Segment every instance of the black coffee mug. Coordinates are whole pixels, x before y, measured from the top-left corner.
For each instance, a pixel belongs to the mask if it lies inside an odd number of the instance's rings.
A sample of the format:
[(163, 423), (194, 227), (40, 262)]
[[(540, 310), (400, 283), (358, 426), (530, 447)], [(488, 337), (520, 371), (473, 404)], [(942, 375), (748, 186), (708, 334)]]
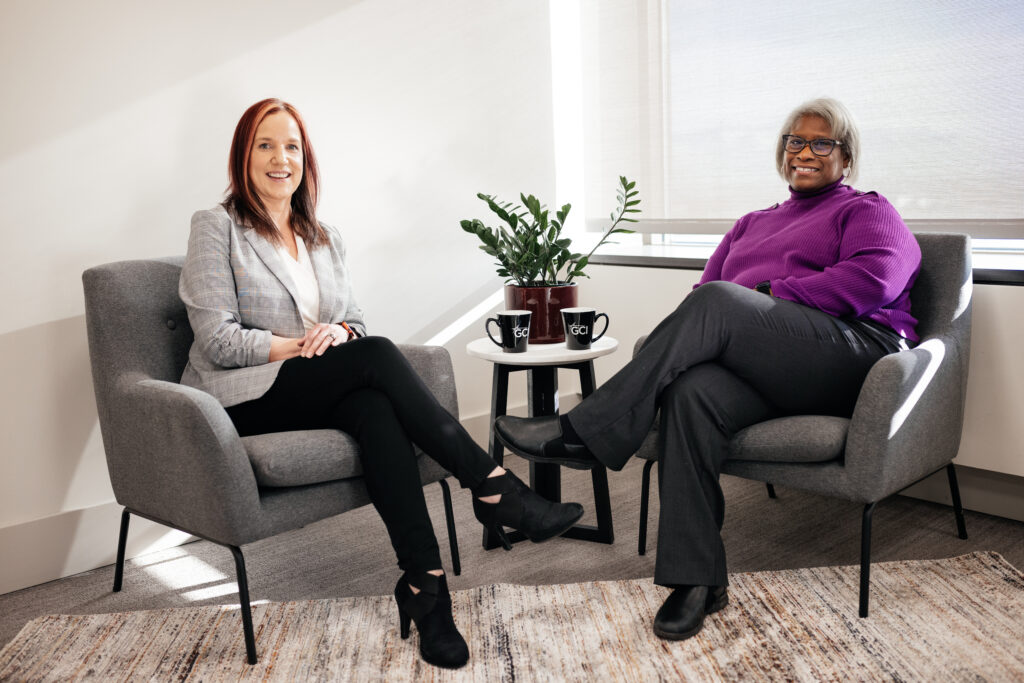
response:
[[(609, 321), (607, 314), (603, 313), (597, 314), (594, 308), (577, 307), (561, 309), (566, 339), (567, 349), (578, 350), (590, 349), (592, 341), (597, 341), (607, 332)], [(595, 322), (602, 316), (605, 320), (605, 325), (600, 334), (594, 335)]]
[[(491, 341), (502, 348), (503, 352), (510, 353), (522, 353), (527, 351), (531, 315), (531, 311), (521, 310), (509, 310), (496, 313), (496, 317), (486, 319), (485, 330)], [(498, 325), (500, 336), (500, 341), (493, 336), (489, 327), (492, 322)]]

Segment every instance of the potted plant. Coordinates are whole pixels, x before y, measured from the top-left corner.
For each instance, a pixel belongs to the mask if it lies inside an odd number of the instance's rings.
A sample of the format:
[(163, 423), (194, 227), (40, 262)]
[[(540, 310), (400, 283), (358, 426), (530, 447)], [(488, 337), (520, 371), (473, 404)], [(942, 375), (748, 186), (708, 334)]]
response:
[(610, 215), (612, 224), (591, 251), (585, 255), (571, 251), (571, 239), (560, 235), (572, 205), (566, 204), (551, 217), (547, 208), (533, 195), (520, 195), (522, 206), (500, 201), (495, 197), (481, 193), (477, 195), (504, 224), (492, 229), (478, 219), (460, 221), (463, 230), (477, 235), (482, 242), (481, 249), (497, 260), (497, 275), (506, 278), (505, 304), (508, 309), (524, 309), (533, 312), (529, 339), (530, 343), (555, 343), (564, 341), (564, 331), (559, 310), (577, 305), (575, 277), (590, 277), (583, 272), (592, 254), (614, 234), (629, 233), (634, 231), (617, 226), (624, 222), (637, 222), (626, 214), (640, 213), (635, 183), (620, 175), (617, 193), (618, 207)]

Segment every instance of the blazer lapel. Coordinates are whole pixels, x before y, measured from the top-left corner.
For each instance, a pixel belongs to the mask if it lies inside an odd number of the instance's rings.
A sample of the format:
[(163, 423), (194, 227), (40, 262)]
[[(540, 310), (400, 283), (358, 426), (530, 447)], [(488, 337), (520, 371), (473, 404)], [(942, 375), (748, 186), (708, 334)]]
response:
[(298, 295), (297, 288), (286, 268), (275, 246), (252, 229), (245, 229), (244, 233), (245, 237), (269, 271), (279, 280), (291, 296), (294, 302), (298, 302)]
[(319, 322), (332, 322), (335, 311), (335, 299), (337, 291), (334, 280), (334, 267), (330, 248), (323, 246), (308, 251), (317, 281), (319, 293)]

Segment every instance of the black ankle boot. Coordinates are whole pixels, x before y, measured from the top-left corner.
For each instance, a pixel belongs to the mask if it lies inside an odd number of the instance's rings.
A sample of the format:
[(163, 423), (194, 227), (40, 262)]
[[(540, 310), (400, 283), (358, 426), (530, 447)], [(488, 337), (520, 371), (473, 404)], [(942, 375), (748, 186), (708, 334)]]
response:
[[(429, 664), (447, 668), (459, 668), (467, 663), (469, 656), (468, 647), (453, 621), (451, 601), (445, 575), (437, 576), (427, 573), (407, 572), (399, 579), (394, 592), (400, 619), (400, 632), (402, 639), (408, 639), (410, 631), (410, 621), (414, 621), (419, 632), (421, 657)], [(410, 583), (420, 591), (415, 594), (410, 590)]]
[[(473, 508), (477, 519), (500, 539), (506, 550), (511, 550), (511, 545), (502, 527), (506, 526), (522, 531), (532, 542), (541, 542), (562, 534), (574, 525), (583, 513), (583, 507), (577, 503), (554, 503), (545, 499), (528, 487), (509, 470), (502, 475), (487, 478), (473, 490)], [(500, 494), (501, 498), (497, 504), (485, 503), (480, 498)]]
[(653, 625), (653, 631), (659, 638), (671, 640), (684, 640), (694, 636), (701, 631), (705, 617), (724, 608), (728, 603), (728, 594), (726, 586), (709, 586), (696, 585), (676, 587), (668, 597), (656, 614)]

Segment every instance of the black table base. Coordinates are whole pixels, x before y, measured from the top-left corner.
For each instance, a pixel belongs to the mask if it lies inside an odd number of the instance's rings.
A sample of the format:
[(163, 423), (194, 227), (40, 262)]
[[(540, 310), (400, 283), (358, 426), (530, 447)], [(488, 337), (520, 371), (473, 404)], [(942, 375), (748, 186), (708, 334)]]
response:
[[(583, 362), (537, 366), (494, 364), (493, 371), (491, 423), (489, 441), (489, 453), (499, 465), (503, 463), (505, 449), (494, 433), (493, 420), (507, 413), (508, 376), (513, 372), (526, 371), (528, 375), (529, 415), (536, 416), (558, 414), (557, 384), (557, 369), (575, 370), (579, 372), (582, 396), (587, 397), (595, 390), (595, 377), (592, 360)], [(606, 467), (598, 465), (591, 469), (597, 525), (575, 525), (561, 537), (609, 544), (613, 543), (614, 537)], [(552, 501), (561, 501), (561, 470), (558, 464), (530, 462), (530, 485), (539, 494)], [(489, 550), (500, 546), (498, 539), (486, 529), (483, 538), (483, 547)], [(525, 535), (517, 531), (507, 534), (512, 543), (526, 539)]]

